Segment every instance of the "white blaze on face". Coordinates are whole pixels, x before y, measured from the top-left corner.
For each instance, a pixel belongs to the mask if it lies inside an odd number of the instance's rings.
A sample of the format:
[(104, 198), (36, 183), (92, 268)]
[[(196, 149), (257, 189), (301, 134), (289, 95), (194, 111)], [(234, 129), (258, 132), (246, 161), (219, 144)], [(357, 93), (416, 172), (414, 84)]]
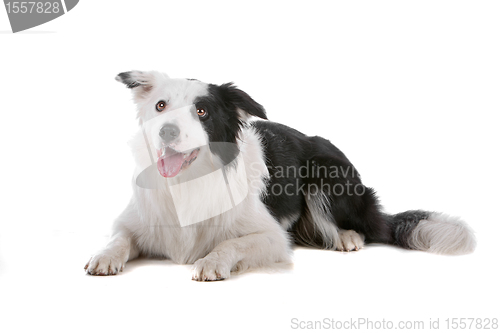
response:
[[(144, 124), (148, 134), (152, 139), (154, 147), (158, 150), (166, 146), (168, 146), (176, 151), (183, 152), (189, 150), (208, 144), (208, 137), (201, 124), (194, 105), (190, 105), (173, 110), (169, 110), (148, 121), (148, 122)], [(171, 142), (165, 142), (160, 136), (160, 131), (162, 127), (167, 125), (175, 125), (179, 130), (179, 134), (177, 138)]]
[[(174, 177), (184, 168), (188, 167), (196, 158), (200, 147), (208, 145), (208, 137), (201, 124), (194, 105), (190, 105), (173, 110), (168, 110), (143, 123), (143, 129), (150, 147), (154, 160), (157, 164), (158, 170), (163, 177)], [(160, 131), (166, 126), (171, 126), (176, 128), (178, 132), (177, 136), (171, 140), (167, 141), (160, 136)]]

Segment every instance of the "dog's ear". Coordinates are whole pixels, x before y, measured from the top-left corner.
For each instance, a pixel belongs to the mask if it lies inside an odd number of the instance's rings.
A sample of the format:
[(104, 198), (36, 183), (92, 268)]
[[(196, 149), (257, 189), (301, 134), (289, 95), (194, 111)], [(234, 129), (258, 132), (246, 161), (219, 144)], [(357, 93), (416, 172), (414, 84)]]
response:
[(247, 93), (239, 89), (232, 83), (227, 83), (220, 86), (225, 93), (225, 98), (231, 103), (236, 106), (240, 110), (247, 114), (241, 116), (246, 119), (249, 115), (254, 116), (264, 119), (267, 119), (267, 116), (264, 107), (251, 98)]
[(159, 79), (164, 78), (168, 78), (168, 76), (164, 74), (157, 72), (152, 71), (148, 72), (136, 71), (130, 71), (128, 72), (123, 72), (118, 74), (115, 79), (120, 82), (126, 85), (126, 87), (132, 89), (133, 94), (135, 103), (138, 103), (145, 99), (151, 91), (155, 86)]

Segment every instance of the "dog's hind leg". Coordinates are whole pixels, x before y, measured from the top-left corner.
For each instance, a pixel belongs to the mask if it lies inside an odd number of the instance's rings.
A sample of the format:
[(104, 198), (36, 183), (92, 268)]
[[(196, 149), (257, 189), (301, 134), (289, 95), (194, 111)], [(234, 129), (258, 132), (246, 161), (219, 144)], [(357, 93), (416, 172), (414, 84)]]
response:
[(340, 229), (339, 232), (340, 241), (337, 245), (335, 250), (340, 251), (346, 251), (348, 252), (353, 251), (357, 251), (364, 247), (364, 239), (365, 239), (364, 235), (357, 232), (353, 230), (344, 230)]
[(301, 217), (290, 229), (296, 243), (305, 246), (310, 246), (323, 249), (338, 249), (342, 248), (342, 241), (340, 235), (340, 231), (335, 221), (328, 208), (329, 204), (327, 196), (321, 192), (315, 195), (306, 194), (305, 199), (306, 205), (303, 213)]
[(115, 222), (113, 229), (113, 233), (106, 247), (91, 258), (84, 268), (87, 273), (91, 275), (115, 275), (124, 269), (126, 262), (135, 258), (139, 255), (139, 251), (133, 239), (132, 234), (125, 226), (127, 222), (133, 219), (139, 219), (134, 206), (131, 202), (123, 213), (118, 218)]

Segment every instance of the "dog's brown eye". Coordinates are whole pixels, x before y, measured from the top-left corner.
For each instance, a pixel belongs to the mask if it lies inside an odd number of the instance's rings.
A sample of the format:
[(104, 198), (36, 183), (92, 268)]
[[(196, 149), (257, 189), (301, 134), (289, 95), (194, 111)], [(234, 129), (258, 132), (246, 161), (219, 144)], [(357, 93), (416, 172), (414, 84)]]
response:
[(206, 110), (202, 108), (198, 108), (197, 111), (198, 116), (203, 118), (203, 116), (204, 118), (207, 114)]
[(156, 109), (158, 112), (162, 112), (166, 107), (166, 102), (164, 101), (159, 101), (156, 105)]

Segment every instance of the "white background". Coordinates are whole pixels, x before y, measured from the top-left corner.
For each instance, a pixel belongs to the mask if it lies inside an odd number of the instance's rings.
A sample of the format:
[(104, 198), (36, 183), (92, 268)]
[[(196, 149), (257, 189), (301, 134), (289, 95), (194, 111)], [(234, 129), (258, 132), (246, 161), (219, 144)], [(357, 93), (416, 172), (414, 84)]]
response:
[[(6, 12), (0, 8), (0, 146), (1, 150), (0, 327), (4, 332), (49, 330), (56, 332), (113, 330), (142, 332), (175, 331), (291, 331), (291, 319), (306, 320), (365, 318), (375, 320), (422, 320), (428, 328), (430, 318), (440, 318), (440, 328), (445, 328), (445, 318), (459, 317), (499, 318), (498, 256), (498, 113), (500, 109), (500, 4), (495, 1), (432, 1), (378, 1), (238, 2), (82, 1), (67, 15), (23, 33), (11, 34)], [(92, 277), (84, 274), (83, 265), (104, 241), (114, 217), (122, 210), (131, 194), (132, 158), (126, 143), (137, 128), (129, 91), (113, 80), (117, 73), (133, 69), (165, 71), (172, 77), (194, 78), (217, 84), (232, 81), (266, 107), (270, 119), (296, 128), (309, 135), (322, 135), (344, 151), (360, 172), (366, 185), (376, 188), (387, 211), (394, 213), (409, 209), (438, 210), (463, 217), (477, 233), (478, 247), (473, 255), (453, 257), (401, 250), (390, 246), (371, 245), (356, 254), (304, 249), (295, 250), (295, 268), (284, 273), (253, 272), (218, 283), (191, 282), (190, 266), (179, 266), (165, 260), (139, 260), (128, 264), (125, 272), (115, 277)]]

